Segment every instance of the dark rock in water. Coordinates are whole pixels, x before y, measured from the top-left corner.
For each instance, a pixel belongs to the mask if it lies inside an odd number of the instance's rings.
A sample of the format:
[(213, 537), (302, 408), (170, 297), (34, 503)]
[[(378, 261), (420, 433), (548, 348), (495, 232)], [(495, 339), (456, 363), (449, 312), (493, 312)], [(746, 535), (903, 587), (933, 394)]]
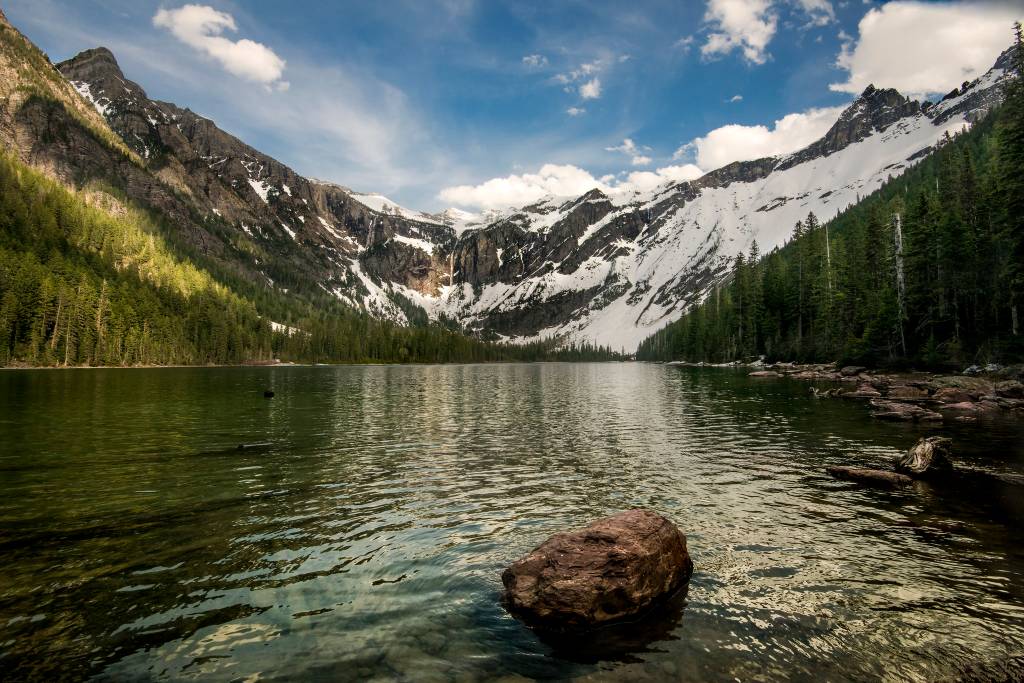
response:
[(927, 437), (921, 439), (903, 456), (896, 460), (895, 467), (897, 471), (919, 478), (948, 474), (954, 469), (948, 458), (952, 451), (952, 440), (945, 437)]
[(265, 390), (262, 395), (266, 398), (272, 398), (275, 396), (275, 392), (271, 390)]
[(890, 486), (908, 486), (913, 484), (913, 479), (906, 475), (890, 471), (846, 466), (831, 466), (826, 469), (827, 473), (836, 478), (870, 484)]
[(1003, 398), (1016, 399), (1024, 399), (1024, 384), (1016, 381), (1004, 381), (996, 384), (995, 389), (996, 395)]
[(675, 525), (663, 516), (648, 510), (634, 509), (601, 519), (580, 530), (553, 535), (530, 553), (507, 568), (502, 575), (506, 608), (532, 625), (555, 631), (582, 630), (638, 616), (673, 594), (687, 582), (694, 569), (687, 550), (686, 538)]
[(904, 385), (898, 385), (890, 388), (886, 394), (887, 398), (902, 400), (915, 400), (928, 398), (929, 394), (926, 390), (916, 387)]
[(881, 396), (880, 392), (875, 389), (872, 385), (864, 383), (858, 386), (855, 391), (842, 393), (842, 397), (854, 399), (861, 398), (866, 399), (877, 398)]
[(259, 442), (255, 443), (242, 443), (237, 446), (237, 450), (252, 450), (268, 448), (273, 445), (269, 442)]
[(980, 411), (982, 408), (975, 403), (970, 401), (962, 401), (964, 402), (953, 403), (940, 406), (941, 409), (953, 411), (976, 412)]
[(867, 368), (860, 366), (846, 366), (840, 369), (840, 373), (842, 376), (849, 377), (855, 376), (865, 372)]
[(903, 421), (939, 421), (943, 419), (940, 414), (911, 404), (874, 399), (870, 403), (875, 410), (871, 415), (877, 419)]
[(947, 387), (939, 389), (932, 398), (940, 403), (949, 404), (957, 404), (971, 401), (971, 395), (962, 389), (954, 387)]

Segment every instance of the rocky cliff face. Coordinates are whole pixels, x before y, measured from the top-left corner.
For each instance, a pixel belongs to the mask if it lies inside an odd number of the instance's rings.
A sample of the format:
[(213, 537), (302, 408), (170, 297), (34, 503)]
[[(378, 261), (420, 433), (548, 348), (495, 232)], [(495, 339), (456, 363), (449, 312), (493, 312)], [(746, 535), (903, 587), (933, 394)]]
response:
[(253, 282), (294, 291), (320, 291), (383, 317), (404, 322), (410, 301), (431, 315), (451, 317), (471, 329), (520, 340), (544, 337), (585, 340), (631, 351), (647, 335), (678, 317), (726, 275), (733, 257), (757, 240), (762, 252), (783, 244), (796, 222), (812, 211), (824, 221), (903, 170), (1000, 101), (1003, 85), (1010, 75), (1008, 51), (987, 75), (952, 92), (939, 103), (921, 105), (892, 90), (867, 88), (821, 140), (794, 154), (729, 164), (691, 182), (671, 183), (643, 193), (605, 195), (598, 188), (578, 197), (548, 198), (533, 205), (476, 218), (453, 211), (433, 216), (405, 209), (378, 195), (360, 194), (342, 186), (307, 178), (218, 128), (213, 122), (174, 104), (151, 100), (139, 85), (127, 79), (108, 49), (92, 49), (54, 67), (0, 16), (0, 140), (22, 158), (77, 186), (105, 182), (166, 218), (181, 241)]
[[(182, 194), (206, 222), (214, 223), (247, 258), (247, 270), (272, 285), (290, 288), (321, 288), (348, 302), (382, 316), (402, 320), (404, 315), (380, 283), (393, 281), (417, 291), (436, 291), (439, 283), (432, 253), (416, 246), (416, 241), (443, 244), (452, 234), (440, 221), (419, 214), (409, 218), (382, 205), (377, 211), (345, 187), (304, 178), (291, 169), (218, 128), (213, 122), (174, 104), (150, 100), (140, 86), (126, 78), (109, 50), (98, 48), (84, 52), (56, 67), (140, 158), (146, 170), (162, 184)], [(183, 232), (192, 244), (205, 250), (212, 231), (183, 226)]]

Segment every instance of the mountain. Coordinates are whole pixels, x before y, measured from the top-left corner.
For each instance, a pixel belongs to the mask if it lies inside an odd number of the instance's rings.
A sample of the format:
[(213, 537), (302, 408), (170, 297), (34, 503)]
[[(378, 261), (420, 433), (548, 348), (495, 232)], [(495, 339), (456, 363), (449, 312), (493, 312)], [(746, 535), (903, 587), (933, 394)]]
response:
[[(1024, 192), (1024, 137), (1019, 134), (1024, 117), (1024, 83), (1005, 89), (1006, 102), (991, 116), (985, 118), (825, 225), (805, 219), (784, 247), (757, 258), (737, 256), (728, 280), (680, 319), (664, 327), (640, 344), (637, 359), (724, 362), (763, 358), (770, 363), (782, 359), (867, 367), (895, 366), (957, 371), (974, 364), (1019, 363), (1024, 357), (1019, 313), (1024, 291), (1024, 216), (1019, 209)], [(867, 383), (852, 395), (869, 398), (878, 393)], [(960, 106), (953, 96), (940, 109)]]
[[(909, 167), (999, 102), (1009, 71), (1009, 50), (984, 77), (963, 85), (935, 104), (914, 102), (892, 90), (867, 88), (822, 139), (795, 154), (733, 163), (690, 182), (670, 183), (646, 192), (606, 194), (596, 189), (577, 197), (550, 197), (530, 206), (478, 216), (453, 210), (434, 215), (403, 208), (383, 197), (303, 176), (217, 127), (212, 121), (174, 104), (150, 100), (142, 88), (125, 77), (110, 51), (97, 47), (60, 64), (48, 78), (78, 119), (56, 144), (45, 132), (54, 115), (44, 103), (21, 107), (0, 122), (0, 135), (26, 159), (79, 186), (101, 178), (131, 199), (155, 208), (173, 227), (174, 237), (245, 281), (305, 297), (326, 296), (400, 324), (426, 317), (455, 322), (479, 335), (522, 342), (542, 338), (592, 342), (632, 351), (650, 333), (677, 319), (725, 276), (732, 258), (756, 241), (764, 251), (783, 244), (797, 221), (812, 212), (825, 221)], [(117, 134), (118, 140), (96, 140), (97, 116)]]
[(920, 160), (952, 135), (977, 120), (1002, 99), (1002, 88), (1011, 74), (1009, 49), (984, 76), (959, 88), (934, 105), (915, 103), (894, 90), (869, 87), (847, 108), (823, 138), (793, 154), (730, 164), (691, 182), (672, 183), (641, 194), (608, 196), (597, 190), (569, 200), (552, 198), (503, 216), (499, 220), (461, 236), (454, 247), (455, 285), (420, 303), (468, 324), (518, 338), (553, 335), (596, 340), (613, 347), (631, 350), (647, 335), (677, 318), (723, 278), (735, 254), (748, 251), (755, 239), (763, 252), (784, 244), (796, 222), (812, 212), (825, 221)]
[(425, 216), (393, 206), (382, 197), (355, 193), (331, 184), (304, 179), (187, 110), (148, 100), (140, 87), (124, 78), (109, 50), (91, 50), (64, 67), (88, 78), (72, 84), (0, 13), (0, 366), (269, 363), (272, 358), (311, 362), (467, 362), (497, 360), (603, 360), (614, 354), (579, 344), (556, 352), (549, 342), (525, 345), (492, 344), (462, 334), (451, 325), (428, 324), (423, 312), (362, 274), (356, 254), (369, 254), (383, 239), (396, 242), (388, 251), (392, 257), (430, 231), (453, 232), (444, 222), (470, 219), (466, 215)]

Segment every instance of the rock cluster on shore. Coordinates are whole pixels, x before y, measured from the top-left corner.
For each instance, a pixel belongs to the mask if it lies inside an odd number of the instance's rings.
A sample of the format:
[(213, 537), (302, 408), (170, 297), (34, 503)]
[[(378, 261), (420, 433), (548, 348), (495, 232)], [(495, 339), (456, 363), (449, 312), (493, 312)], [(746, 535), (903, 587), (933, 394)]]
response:
[(990, 368), (988, 375), (980, 370), (957, 375), (947, 375), (927, 373), (885, 373), (868, 370), (860, 366), (838, 367), (834, 364), (810, 364), (780, 363), (768, 365), (757, 362), (743, 366), (751, 368), (750, 377), (786, 377), (798, 380), (836, 383), (841, 385), (834, 389), (811, 388), (816, 398), (832, 397), (867, 400), (872, 408), (872, 416), (879, 419), (916, 422), (973, 421), (980, 415), (1011, 411), (1024, 416), (1024, 368)]

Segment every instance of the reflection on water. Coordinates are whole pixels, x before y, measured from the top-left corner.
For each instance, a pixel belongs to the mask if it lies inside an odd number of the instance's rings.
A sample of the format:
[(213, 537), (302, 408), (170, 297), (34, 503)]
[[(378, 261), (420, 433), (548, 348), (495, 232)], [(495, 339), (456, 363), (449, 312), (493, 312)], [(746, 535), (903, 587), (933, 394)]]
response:
[[(863, 405), (809, 399), (805, 383), (755, 380), (733, 372), (635, 364), (513, 365), (52, 371), (0, 372), (0, 667), (19, 676), (45, 679), (60, 672), (115, 680), (271, 678), (469, 680), (499, 677), (748, 680), (933, 680), (1024, 654), (1024, 574), (1019, 481), (1024, 465), (1021, 425), (998, 422), (951, 428), (959, 464), (973, 473), (944, 488), (921, 485), (905, 492), (869, 489), (828, 479), (822, 469), (839, 463), (885, 464), (927, 428), (870, 422)], [(590, 644), (543, 640), (506, 614), (499, 604), (500, 569), (553, 533), (635, 505), (667, 513), (687, 533), (696, 568), (688, 592), (641, 626), (604, 633)]]

